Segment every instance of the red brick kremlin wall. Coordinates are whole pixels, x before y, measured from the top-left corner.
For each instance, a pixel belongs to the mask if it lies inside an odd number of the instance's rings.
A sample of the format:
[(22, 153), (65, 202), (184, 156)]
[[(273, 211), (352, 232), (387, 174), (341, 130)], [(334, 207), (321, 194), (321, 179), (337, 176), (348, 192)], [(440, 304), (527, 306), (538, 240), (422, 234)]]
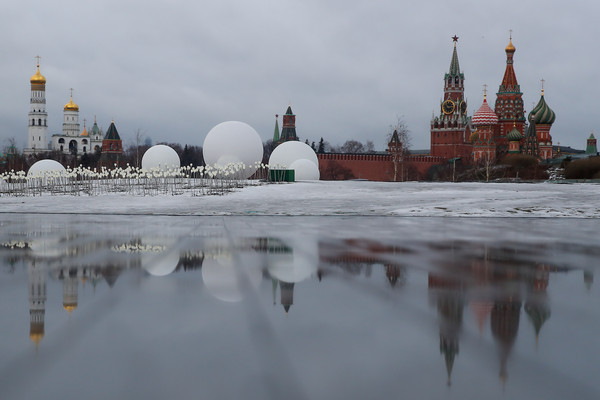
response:
[[(320, 175), (322, 180), (342, 179), (364, 179), (374, 181), (394, 181), (394, 164), (392, 154), (355, 154), (323, 153), (318, 155)], [(408, 180), (421, 180), (425, 179), (430, 168), (434, 165), (445, 164), (447, 160), (442, 157), (426, 156), (406, 156), (403, 161), (398, 163), (396, 178), (397, 181)], [(404, 180), (400, 175), (404, 174)]]

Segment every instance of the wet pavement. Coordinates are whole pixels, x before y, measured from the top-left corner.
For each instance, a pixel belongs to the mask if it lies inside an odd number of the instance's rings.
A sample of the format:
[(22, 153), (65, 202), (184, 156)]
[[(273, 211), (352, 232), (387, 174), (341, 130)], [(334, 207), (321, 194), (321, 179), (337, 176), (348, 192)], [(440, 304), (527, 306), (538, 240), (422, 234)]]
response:
[(590, 219), (383, 217), (209, 217), (4, 214), (0, 226), (0, 325), (3, 339), (0, 345), (0, 398), (5, 399), (209, 398), (303, 399), (426, 398), (595, 399), (600, 397), (598, 347), (600, 320), (598, 281), (598, 220)]

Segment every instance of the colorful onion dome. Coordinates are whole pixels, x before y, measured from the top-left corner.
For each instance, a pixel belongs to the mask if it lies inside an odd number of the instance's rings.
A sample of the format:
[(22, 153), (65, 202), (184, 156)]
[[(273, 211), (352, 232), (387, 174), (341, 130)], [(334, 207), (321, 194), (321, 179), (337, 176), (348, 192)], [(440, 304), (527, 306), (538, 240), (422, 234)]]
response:
[(30, 81), (31, 84), (46, 84), (46, 78), (40, 73), (39, 68), (39, 64), (37, 64), (37, 70), (35, 74), (31, 76)]
[(512, 130), (507, 134), (507, 140), (510, 141), (520, 141), (523, 137), (523, 136), (518, 130), (515, 125)]
[(472, 118), (472, 122), (475, 126), (479, 126), (496, 125), (498, 122), (498, 117), (494, 111), (490, 108), (487, 101), (485, 96), (483, 103), (479, 109), (474, 113)]
[(73, 102), (73, 100), (71, 96), (69, 103), (65, 104), (64, 109), (64, 111), (79, 111), (79, 106)]
[(550, 125), (554, 122), (556, 117), (554, 111), (549, 107), (545, 101), (544, 96), (543, 89), (542, 92), (541, 97), (538, 103), (531, 112), (531, 114), (534, 114), (535, 122), (537, 124), (545, 124)]

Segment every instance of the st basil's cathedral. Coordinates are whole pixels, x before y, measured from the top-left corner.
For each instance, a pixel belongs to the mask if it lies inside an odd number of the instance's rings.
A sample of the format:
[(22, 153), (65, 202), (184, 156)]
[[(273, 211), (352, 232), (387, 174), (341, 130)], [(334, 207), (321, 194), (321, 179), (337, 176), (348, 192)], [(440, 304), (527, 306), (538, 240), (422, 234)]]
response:
[(543, 161), (553, 158), (552, 139), (550, 135), (550, 129), (555, 120), (555, 113), (545, 102), (543, 86), (539, 101), (526, 118), (520, 86), (513, 67), (515, 49), (511, 37), (506, 48), (506, 68), (496, 96), (495, 111), (487, 103), (487, 94), (485, 90), (483, 103), (470, 119), (467, 115), (467, 105), (464, 95), (464, 75), (460, 70), (456, 45), (459, 37), (453, 36), (454, 47), (449, 70), (444, 77), (444, 93), (440, 108), (440, 115), (431, 119), (431, 156), (441, 157), (447, 160), (461, 159), (463, 163), (468, 164), (499, 159), (512, 154), (526, 154), (534, 156)]

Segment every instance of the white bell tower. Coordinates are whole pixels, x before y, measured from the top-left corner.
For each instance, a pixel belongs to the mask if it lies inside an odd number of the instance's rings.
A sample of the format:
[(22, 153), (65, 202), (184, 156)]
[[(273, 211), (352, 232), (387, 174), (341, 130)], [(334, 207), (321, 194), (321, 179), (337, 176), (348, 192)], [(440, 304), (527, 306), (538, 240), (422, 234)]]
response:
[(39, 56), (37, 56), (37, 72), (30, 78), (31, 87), (30, 110), (28, 117), (28, 133), (27, 148), (23, 151), (26, 153), (32, 153), (48, 151), (48, 136), (47, 117), (45, 93), (46, 78), (40, 73), (39, 66)]

